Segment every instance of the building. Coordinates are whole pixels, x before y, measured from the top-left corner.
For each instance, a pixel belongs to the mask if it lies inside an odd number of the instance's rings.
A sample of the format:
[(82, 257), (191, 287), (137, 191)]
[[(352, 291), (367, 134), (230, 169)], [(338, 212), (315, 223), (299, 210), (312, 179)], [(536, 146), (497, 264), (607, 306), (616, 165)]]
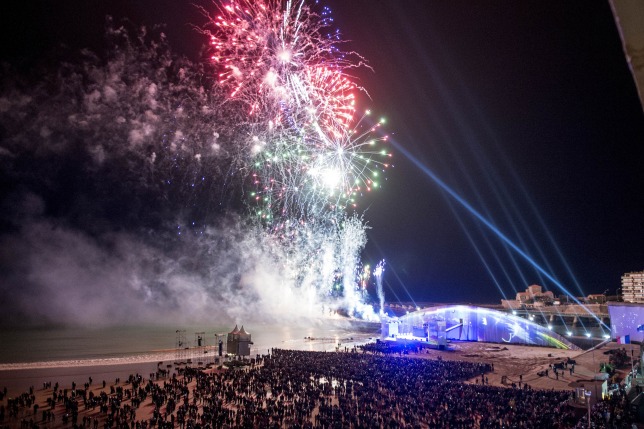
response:
[(544, 301), (554, 301), (554, 294), (550, 291), (543, 292), (542, 286), (538, 285), (530, 285), (525, 292), (519, 292), (516, 296), (516, 300), (524, 303)]
[(537, 307), (545, 305), (547, 303), (554, 303), (554, 294), (550, 291), (545, 291), (544, 293), (542, 286), (538, 285), (530, 285), (525, 292), (517, 292), (515, 300), (502, 300), (501, 303), (504, 309), (516, 309), (524, 307)]
[(644, 303), (644, 271), (635, 272), (626, 273), (621, 277), (622, 289), (622, 297), (624, 302), (637, 303)]
[(588, 295), (585, 301), (590, 304), (605, 304), (607, 301), (607, 296), (604, 294), (592, 294)]

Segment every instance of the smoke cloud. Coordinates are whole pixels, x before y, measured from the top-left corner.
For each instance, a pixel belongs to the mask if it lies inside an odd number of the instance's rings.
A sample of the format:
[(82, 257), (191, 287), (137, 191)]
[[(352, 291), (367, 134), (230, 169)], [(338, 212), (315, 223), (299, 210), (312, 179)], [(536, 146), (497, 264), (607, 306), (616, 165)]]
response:
[[(221, 96), (206, 65), (198, 65), (172, 54), (162, 33), (142, 30), (134, 33), (110, 25), (107, 34), (110, 47), (103, 57), (87, 51), (68, 54), (68, 60), (54, 67), (43, 66), (40, 79), (19, 79), (17, 73), (8, 73), (0, 92), (0, 288), (8, 324), (71, 324), (190, 323), (237, 320), (271, 322), (315, 317), (341, 307), (351, 314), (367, 316), (374, 312), (360, 301), (353, 287), (357, 256), (365, 244), (364, 224), (357, 218), (344, 219), (341, 224), (286, 224), (281, 240), (245, 218), (243, 153), (248, 150), (243, 116)], [(333, 296), (335, 288), (347, 291)]]

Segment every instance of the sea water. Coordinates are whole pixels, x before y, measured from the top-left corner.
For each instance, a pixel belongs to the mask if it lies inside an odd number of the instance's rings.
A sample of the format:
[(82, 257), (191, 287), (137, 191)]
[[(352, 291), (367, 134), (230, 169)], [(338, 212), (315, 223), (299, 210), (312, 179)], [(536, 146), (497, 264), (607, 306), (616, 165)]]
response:
[[(218, 339), (225, 341), (225, 334), (233, 330), (234, 326), (212, 325), (204, 326), (143, 326), (75, 327), (26, 328), (7, 330), (0, 329), (0, 365), (40, 363), (44, 365), (68, 365), (81, 364), (85, 361), (95, 363), (103, 361), (162, 360), (171, 359), (177, 348), (179, 339), (183, 340), (182, 349), (188, 348), (187, 355), (197, 347), (197, 337), (203, 337), (202, 345), (214, 352)], [(243, 328), (252, 335), (251, 354), (263, 354), (273, 347), (323, 351), (347, 347), (378, 337), (380, 325), (342, 321), (329, 321), (323, 323), (271, 325), (248, 325)]]

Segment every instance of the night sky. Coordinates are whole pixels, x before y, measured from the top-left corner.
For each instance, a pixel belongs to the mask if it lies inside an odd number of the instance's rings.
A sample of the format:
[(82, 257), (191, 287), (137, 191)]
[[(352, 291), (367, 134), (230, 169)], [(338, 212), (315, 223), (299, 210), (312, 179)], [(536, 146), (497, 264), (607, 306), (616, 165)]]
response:
[[(360, 203), (370, 228), (363, 260), (370, 264), (386, 259), (385, 281), (387, 301), (497, 303), (536, 282), (559, 294), (616, 293), (623, 272), (644, 270), (644, 167), (644, 116), (608, 1), (450, 2), (365, 0), (327, 1), (346, 43), (342, 48), (360, 53), (372, 69), (354, 69), (353, 75), (369, 94), (360, 96), (361, 105), (386, 118), (395, 160), (382, 189), (364, 196)], [(13, 78), (34, 78), (46, 63), (55, 63), (61, 50), (68, 53), (87, 48), (99, 53), (104, 49), (105, 15), (111, 15), (117, 23), (124, 17), (137, 25), (163, 24), (171, 49), (197, 63), (208, 55), (201, 49), (208, 40), (193, 28), (205, 24), (204, 18), (193, 5), (175, 0), (97, 1), (31, 1), (19, 6), (0, 5), (1, 60), (12, 65)], [(25, 176), (11, 176), (2, 187), (3, 237), (15, 234), (15, 193), (33, 183)], [(91, 235), (102, 233), (96, 225), (100, 216), (104, 230), (126, 222), (127, 215), (107, 209), (86, 217), (66, 215), (69, 222), (91, 223), (96, 230), (81, 227)], [(11, 284), (21, 272), (5, 239), (2, 262), (12, 274)], [(2, 139), (11, 133), (2, 125)], [(207, 9), (211, 2), (197, 1)], [(78, 183), (66, 189), (73, 194)], [(4, 94), (9, 86), (3, 78)]]
[[(644, 205), (640, 196), (644, 179), (641, 161), (644, 150), (644, 116), (608, 2), (449, 2), (405, 2), (405, 8), (394, 2), (351, 2), (350, 10), (337, 6), (338, 22), (357, 49), (369, 59), (374, 73), (363, 78), (376, 107), (387, 115), (395, 140), (489, 220), (574, 295), (617, 291), (622, 273), (642, 270)], [(499, 239), (400, 154), (396, 155), (396, 170), (390, 173), (388, 187), (375, 199), (367, 216), (373, 227), (369, 252), (383, 255), (389, 262), (388, 282), (398, 291), (405, 285), (415, 299), (434, 301), (495, 302), (503, 293), (512, 296), (534, 282), (558, 293), (558, 288), (513, 251), (507, 251)]]

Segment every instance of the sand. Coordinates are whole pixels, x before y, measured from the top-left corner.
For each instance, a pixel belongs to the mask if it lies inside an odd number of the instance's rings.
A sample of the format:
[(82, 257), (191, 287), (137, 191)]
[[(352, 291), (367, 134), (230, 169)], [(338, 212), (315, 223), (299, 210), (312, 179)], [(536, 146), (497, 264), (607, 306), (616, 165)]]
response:
[(9, 396), (14, 397), (29, 390), (32, 385), (37, 392), (42, 391), (43, 383), (48, 382), (57, 383), (64, 388), (69, 388), (74, 381), (80, 387), (92, 376), (94, 385), (105, 380), (108, 386), (114, 382), (116, 378), (126, 379), (131, 374), (140, 374), (148, 380), (150, 373), (155, 372), (157, 368), (157, 363), (149, 362), (139, 362), (137, 363), (115, 364), (85, 366), (79, 366), (39, 368), (27, 368), (7, 370), (0, 370), (0, 388), (7, 387)]
[[(443, 351), (430, 349), (410, 356), (421, 358), (485, 362), (494, 364), (494, 371), (487, 375), (489, 385), (506, 386), (522, 381), (535, 389), (573, 390), (578, 387), (597, 390), (598, 385), (593, 380), (600, 363), (608, 361), (608, 356), (603, 352), (616, 348), (626, 348), (628, 354), (638, 355), (639, 346), (610, 343), (595, 351), (576, 351), (516, 345), (467, 342), (451, 342), (451, 350)], [(90, 388), (96, 395), (103, 390), (108, 391), (117, 378), (121, 379), (120, 385), (125, 386), (125, 381), (130, 374), (139, 374), (146, 379), (158, 368), (170, 370), (170, 375), (177, 369), (172, 361), (156, 362), (145, 361), (122, 363), (117, 360), (112, 362), (93, 365), (77, 361), (72, 366), (64, 366), (59, 362), (46, 367), (41, 363), (36, 367), (25, 365), (11, 369), (0, 369), (0, 388), (6, 387), (9, 393), (0, 404), (7, 405), (7, 400), (29, 390), (31, 385), (41, 410), (47, 410), (46, 399), (52, 392), (51, 388), (42, 388), (45, 382), (58, 383), (63, 388), (70, 388), (73, 381), (81, 388), (92, 376), (93, 382)], [(537, 375), (553, 364), (569, 358), (576, 360), (575, 372), (571, 375), (568, 370), (557, 379), (550, 369), (548, 377)], [(137, 419), (148, 418), (153, 409), (152, 404), (144, 403), (137, 412)], [(15, 419), (10, 423), (10, 427), (20, 427), (20, 419)], [(57, 416), (56, 425), (46, 427), (62, 427), (61, 417)], [(25, 411), (23, 418), (33, 417), (31, 411)], [(103, 379), (108, 387), (103, 389)], [(469, 380), (471, 384), (481, 380)], [(4, 424), (9, 423), (6, 415)]]

